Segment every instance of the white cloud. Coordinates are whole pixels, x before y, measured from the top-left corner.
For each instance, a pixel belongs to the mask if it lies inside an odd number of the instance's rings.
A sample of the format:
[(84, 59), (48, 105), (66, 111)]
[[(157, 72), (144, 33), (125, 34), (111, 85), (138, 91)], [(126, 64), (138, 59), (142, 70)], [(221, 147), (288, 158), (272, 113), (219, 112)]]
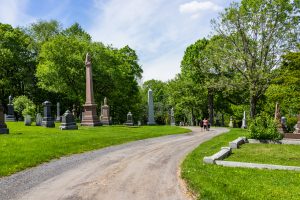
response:
[[(218, 11), (222, 10), (222, 7), (210, 1), (201, 2), (197, 1), (190, 1), (192, 2), (185, 3), (180, 5), (179, 8), (180, 13), (189, 13), (193, 14), (198, 13), (201, 11)], [(195, 16), (194, 14), (193, 16)]]

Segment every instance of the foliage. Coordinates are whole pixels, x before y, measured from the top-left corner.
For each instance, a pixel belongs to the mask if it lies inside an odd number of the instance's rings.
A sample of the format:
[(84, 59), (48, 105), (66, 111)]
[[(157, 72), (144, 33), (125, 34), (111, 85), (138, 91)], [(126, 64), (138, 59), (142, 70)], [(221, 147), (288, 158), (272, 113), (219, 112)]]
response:
[[(79, 130), (70, 130), (62, 131), (58, 129), (59, 124), (55, 124), (57, 128), (47, 129), (43, 127), (30, 126), (24, 126), (24, 123), (18, 122), (6, 122), (10, 130), (10, 134), (6, 135), (0, 135), (0, 176), (6, 176), (27, 168), (35, 166), (41, 163), (46, 162), (59, 157), (72, 154), (80, 153), (93, 150), (137, 140), (173, 134), (177, 134), (189, 132), (190, 130), (177, 127), (165, 126), (143, 126), (136, 128), (131, 128), (119, 126), (101, 127), (96, 127), (92, 128), (79, 126)], [(19, 149), (16, 151), (16, 146)]]
[(278, 140), (282, 138), (282, 135), (278, 132), (277, 128), (278, 124), (274, 121), (274, 119), (264, 114), (258, 116), (254, 119), (251, 122), (249, 126), (249, 132), (248, 137), (252, 139), (263, 139)]
[(31, 115), (31, 117), (34, 117), (35, 115), (35, 110), (36, 108), (33, 102), (26, 96), (22, 95), (23, 96), (19, 96), (13, 99), (14, 108), (17, 113), (21, 116)]

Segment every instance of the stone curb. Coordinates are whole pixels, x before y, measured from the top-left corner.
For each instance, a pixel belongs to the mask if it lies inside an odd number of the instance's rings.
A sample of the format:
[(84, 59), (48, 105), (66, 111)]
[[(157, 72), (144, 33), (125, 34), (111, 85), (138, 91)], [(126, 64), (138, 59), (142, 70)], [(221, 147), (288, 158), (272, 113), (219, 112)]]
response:
[(264, 169), (281, 170), (287, 170), (296, 171), (300, 171), (300, 167), (294, 166), (290, 166), (276, 165), (266, 164), (250, 163), (242, 162), (228, 161), (219, 160), (215, 161), (216, 164), (221, 166), (230, 167), (234, 167), (251, 168)]
[(229, 142), (229, 147), (233, 149), (235, 149), (239, 148), (239, 146), (243, 144), (248, 142), (246, 137), (240, 137), (235, 140), (231, 142)]
[(248, 139), (248, 143), (259, 144), (259, 143), (272, 144), (287, 144), (300, 145), (300, 140), (296, 139), (284, 139), (276, 141), (270, 140), (262, 140), (252, 139)]
[(205, 163), (211, 164), (215, 164), (216, 159), (217, 160), (221, 160), (227, 157), (231, 154), (231, 148), (229, 147), (222, 147), (220, 151), (211, 156), (207, 157), (204, 157), (203, 160)]

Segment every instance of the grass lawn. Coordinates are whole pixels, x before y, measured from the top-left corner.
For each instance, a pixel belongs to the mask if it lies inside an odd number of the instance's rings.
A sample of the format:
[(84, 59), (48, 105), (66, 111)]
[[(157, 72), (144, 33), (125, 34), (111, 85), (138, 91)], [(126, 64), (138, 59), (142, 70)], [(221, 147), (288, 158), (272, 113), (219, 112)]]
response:
[(288, 145), (282, 144), (284, 145), (276, 144), (243, 144), (240, 149), (234, 149), (232, 154), (227, 158), (225, 160), (231, 161), (248, 162), (259, 163), (270, 164), (283, 165), (296, 166), (300, 166), (300, 145)]
[(253, 199), (258, 200), (281, 199), (300, 200), (300, 172), (293, 171), (256, 169), (234, 168), (212, 165), (203, 163), (203, 156), (209, 156), (219, 151), (221, 146), (228, 146), (228, 142), (233, 140), (240, 136), (246, 135), (246, 131), (242, 129), (232, 129), (231, 131), (222, 135), (216, 137), (202, 144), (190, 154), (187, 157), (182, 164), (182, 176), (186, 181), (191, 190), (198, 194), (198, 199), (235, 200), (248, 200)]
[(66, 155), (78, 153), (124, 143), (131, 141), (166, 135), (173, 134), (178, 134), (191, 131), (190, 130), (173, 126), (143, 126), (134, 128), (132, 127), (114, 126), (92, 127), (79, 127), (79, 130), (66, 130), (62, 131), (58, 129), (59, 125), (57, 123), (55, 128), (47, 128), (36, 126), (24, 126), (24, 122), (7, 122), (8, 127), (10, 130), (10, 134), (0, 135), (0, 176), (6, 176), (29, 167), (35, 166), (41, 163)]

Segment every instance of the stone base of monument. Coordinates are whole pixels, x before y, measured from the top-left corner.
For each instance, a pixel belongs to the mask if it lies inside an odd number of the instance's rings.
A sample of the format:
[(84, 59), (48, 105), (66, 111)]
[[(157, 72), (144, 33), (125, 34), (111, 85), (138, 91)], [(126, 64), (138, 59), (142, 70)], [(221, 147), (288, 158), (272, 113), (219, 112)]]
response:
[(131, 126), (135, 125), (134, 124), (133, 122), (127, 122), (125, 123), (124, 124), (124, 125)]
[(42, 125), (42, 126), (46, 127), (51, 128), (55, 127), (55, 124), (53, 120), (44, 120), (43, 118)]
[(176, 124), (175, 123), (171, 123), (171, 126), (176, 126)]
[(101, 121), (102, 124), (105, 125), (111, 125), (112, 124), (110, 120), (102, 118)]
[(69, 124), (65, 123), (62, 123), (60, 127), (61, 130), (78, 130), (78, 125), (77, 127), (76, 123), (67, 123)]
[(0, 134), (9, 134), (9, 129), (7, 128), (0, 128)]
[(101, 126), (102, 124), (98, 118), (96, 110), (96, 104), (91, 104), (89, 105), (85, 104), (84, 107), (84, 112), (82, 114), (83, 118), (82, 116), (81, 126)]
[(7, 121), (14, 122), (15, 120), (15, 119), (14, 115), (6, 115), (5, 120), (5, 121), (9, 122)]
[(300, 134), (296, 133), (285, 133), (284, 136), (284, 138), (293, 139), (300, 139)]
[(147, 122), (147, 125), (156, 125), (156, 123), (154, 122)]

